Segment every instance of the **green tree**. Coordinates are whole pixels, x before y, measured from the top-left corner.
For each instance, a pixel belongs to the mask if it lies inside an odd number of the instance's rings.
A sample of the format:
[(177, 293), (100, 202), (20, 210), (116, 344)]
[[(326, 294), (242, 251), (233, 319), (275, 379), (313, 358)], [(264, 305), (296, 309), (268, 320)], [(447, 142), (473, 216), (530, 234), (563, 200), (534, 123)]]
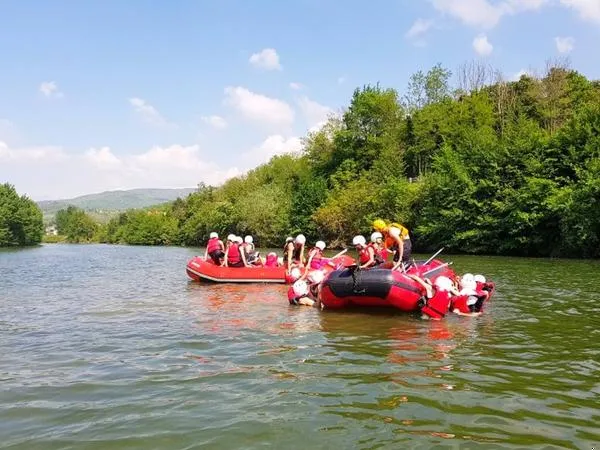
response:
[(19, 196), (13, 185), (6, 183), (0, 185), (0, 247), (34, 245), (40, 243), (43, 235), (43, 226), (42, 213), (40, 209), (32, 200), (25, 196)]

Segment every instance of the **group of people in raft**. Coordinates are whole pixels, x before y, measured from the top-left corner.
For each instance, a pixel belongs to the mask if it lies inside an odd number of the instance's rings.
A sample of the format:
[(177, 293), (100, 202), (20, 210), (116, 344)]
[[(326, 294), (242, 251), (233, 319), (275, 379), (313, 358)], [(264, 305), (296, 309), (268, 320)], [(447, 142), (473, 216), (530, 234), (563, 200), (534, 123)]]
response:
[[(227, 267), (250, 267), (254, 266), (279, 267), (283, 265), (287, 270), (287, 275), (295, 281), (288, 294), (290, 304), (298, 305), (319, 306), (318, 289), (324, 275), (320, 270), (326, 265), (331, 263), (331, 258), (324, 258), (325, 242), (320, 239), (305, 255), (306, 239), (303, 234), (287, 238), (283, 247), (283, 257), (279, 258), (275, 252), (268, 253), (264, 261), (254, 245), (252, 236), (241, 237), (233, 234), (228, 235), (224, 244), (216, 232), (211, 232), (209, 238), (204, 256), (205, 260), (211, 259), (215, 265)], [(423, 318), (441, 319), (450, 311), (460, 315), (481, 315), (484, 302), (489, 298), (491, 286), (482, 275), (467, 274), (452, 280), (445, 276), (438, 276), (433, 283), (414, 274), (408, 275), (423, 287), (427, 298), (426, 305), (422, 308)], [(412, 245), (408, 229), (399, 223), (387, 223), (383, 220), (378, 219), (373, 222), (373, 232), (368, 243), (363, 235), (354, 236), (352, 243), (358, 254), (358, 268), (363, 269), (382, 267), (405, 271), (410, 264)], [(391, 267), (387, 262), (389, 254), (393, 254)]]

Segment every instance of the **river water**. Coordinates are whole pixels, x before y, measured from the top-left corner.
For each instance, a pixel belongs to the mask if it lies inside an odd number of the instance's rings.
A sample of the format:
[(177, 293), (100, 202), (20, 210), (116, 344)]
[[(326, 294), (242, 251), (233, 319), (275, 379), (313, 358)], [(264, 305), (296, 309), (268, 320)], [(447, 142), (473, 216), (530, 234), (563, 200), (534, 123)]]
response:
[(497, 283), (497, 292), (481, 318), (452, 317), (440, 322), (429, 322), (407, 314), (321, 311), (306, 307), (290, 307), (282, 285), (211, 285), (187, 281), (185, 263), (198, 249), (84, 245), (46, 245), (37, 248), (0, 252), (0, 448), (29, 449), (100, 449), (283, 448), (288, 449), (353, 448), (594, 448), (600, 447), (600, 262), (449, 256), (458, 272), (482, 273)]

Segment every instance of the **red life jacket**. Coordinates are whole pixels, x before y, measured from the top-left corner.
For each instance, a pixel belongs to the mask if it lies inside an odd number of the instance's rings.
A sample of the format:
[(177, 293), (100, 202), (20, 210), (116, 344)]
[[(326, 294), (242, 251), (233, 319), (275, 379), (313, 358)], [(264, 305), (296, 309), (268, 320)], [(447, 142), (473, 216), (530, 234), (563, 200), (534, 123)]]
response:
[(465, 295), (461, 295), (453, 297), (451, 307), (452, 310), (458, 309), (459, 312), (467, 314), (467, 313), (480, 312), (483, 310), (483, 304), (487, 296), (485, 295), (477, 295), (478, 301), (472, 304), (467, 304), (469, 298), (474, 296)]
[(425, 314), (434, 319), (440, 319), (444, 317), (448, 312), (450, 307), (452, 295), (449, 292), (437, 289), (432, 298), (428, 299), (426, 305), (420, 310)]
[(271, 253), (267, 254), (265, 265), (267, 267), (278, 267), (278, 258), (276, 254), (274, 253)]
[(240, 262), (241, 258), (239, 244), (232, 243), (229, 248), (228, 255), (228, 264), (236, 264)]
[(210, 238), (207, 244), (207, 250), (209, 254), (213, 252), (221, 249), (221, 246), (218, 238)]
[(312, 258), (310, 267), (313, 269), (318, 270), (322, 268), (322, 267), (326, 262), (324, 258), (323, 257), (322, 251), (319, 247), (314, 247), (310, 252), (309, 254), (314, 252), (315, 251)]
[(363, 248), (359, 251), (359, 260), (360, 264), (365, 264), (370, 260), (369, 247), (373, 248), (369, 243), (369, 245)]

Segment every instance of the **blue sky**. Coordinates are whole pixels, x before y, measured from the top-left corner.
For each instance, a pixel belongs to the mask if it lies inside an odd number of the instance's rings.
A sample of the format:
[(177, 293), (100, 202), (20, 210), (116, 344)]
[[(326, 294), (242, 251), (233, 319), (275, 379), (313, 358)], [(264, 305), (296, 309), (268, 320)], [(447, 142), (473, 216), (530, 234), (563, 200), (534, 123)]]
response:
[(305, 132), (318, 126), (329, 114), (346, 106), (355, 87), (375, 82), (404, 91), (411, 74), (420, 69), (426, 70), (438, 62), (454, 72), (465, 60), (482, 59), (512, 78), (521, 71), (542, 70), (546, 59), (567, 55), (573, 67), (592, 79), (600, 78), (600, 0), (383, 0), (372, 2), (320, 0), (272, 1), (217, 0), (160, 2), (142, 1), (23, 1), (0, 2), (0, 58), (0, 182), (9, 182), (36, 200), (67, 197), (106, 190), (142, 187), (191, 187), (202, 181), (215, 184), (266, 161), (274, 154), (298, 150)]

